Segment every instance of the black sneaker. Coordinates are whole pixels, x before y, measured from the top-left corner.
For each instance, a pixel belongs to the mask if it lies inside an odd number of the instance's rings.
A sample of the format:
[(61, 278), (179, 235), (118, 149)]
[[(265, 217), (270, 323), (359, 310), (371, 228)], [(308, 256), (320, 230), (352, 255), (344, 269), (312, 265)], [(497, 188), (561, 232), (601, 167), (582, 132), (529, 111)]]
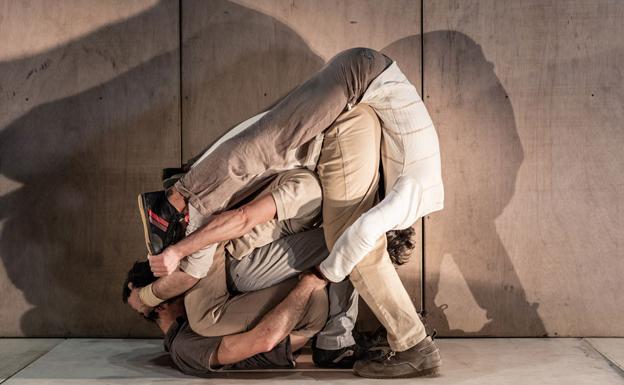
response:
[(314, 343), (311, 348), (313, 352), (312, 356), (315, 366), (322, 368), (331, 368), (348, 369), (352, 368), (354, 364), (357, 360), (361, 359), (362, 351), (357, 345), (353, 345), (336, 350), (327, 350), (318, 348)]
[(175, 243), (184, 237), (184, 228), (182, 224), (184, 220), (184, 214), (178, 212), (174, 206), (169, 203), (165, 191), (157, 191), (139, 194), (138, 199), (138, 203), (144, 230), (145, 240), (149, 254), (154, 255), (159, 254), (168, 246)]

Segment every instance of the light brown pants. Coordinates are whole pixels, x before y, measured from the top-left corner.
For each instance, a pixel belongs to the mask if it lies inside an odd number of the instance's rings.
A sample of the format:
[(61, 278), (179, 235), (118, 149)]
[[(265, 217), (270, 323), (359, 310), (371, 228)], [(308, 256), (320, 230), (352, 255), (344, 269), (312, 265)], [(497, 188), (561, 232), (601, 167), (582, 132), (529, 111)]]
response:
[[(350, 110), (343, 112), (326, 132), (317, 168), (323, 191), (323, 226), (328, 249), (331, 250), (339, 236), (356, 220), (376, 203), (379, 180), (380, 143), (381, 131), (380, 123), (372, 108), (364, 104), (359, 104)], [(374, 248), (354, 269), (350, 275), (350, 280), (361, 296), (388, 332), (388, 342), (394, 351), (403, 351), (408, 349), (426, 337), (425, 329), (390, 259), (386, 249), (386, 237), (381, 237)]]
[[(207, 276), (203, 278), (185, 294), (185, 305), (189, 322), (193, 331), (202, 336), (222, 336), (240, 333), (251, 329), (272, 309), (285, 299), (298, 282), (298, 277), (291, 278), (267, 288), (233, 296), (228, 291), (226, 280), (225, 253), (221, 244), (215, 254), (213, 263)], [(325, 290), (317, 290), (311, 296), (306, 305), (305, 310), (291, 334), (308, 337), (312, 337), (322, 329), (327, 319), (328, 307), (328, 300)]]

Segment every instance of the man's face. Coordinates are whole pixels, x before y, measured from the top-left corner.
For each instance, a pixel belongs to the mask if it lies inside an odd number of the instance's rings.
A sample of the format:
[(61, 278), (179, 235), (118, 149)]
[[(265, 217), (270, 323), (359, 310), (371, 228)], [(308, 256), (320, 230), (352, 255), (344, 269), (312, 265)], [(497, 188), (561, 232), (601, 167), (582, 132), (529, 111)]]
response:
[(131, 291), (130, 295), (127, 302), (133, 309), (146, 318), (150, 318), (153, 314), (153, 309), (143, 304), (139, 296), (139, 288), (134, 288), (131, 282), (130, 284), (129, 282), (128, 287)]

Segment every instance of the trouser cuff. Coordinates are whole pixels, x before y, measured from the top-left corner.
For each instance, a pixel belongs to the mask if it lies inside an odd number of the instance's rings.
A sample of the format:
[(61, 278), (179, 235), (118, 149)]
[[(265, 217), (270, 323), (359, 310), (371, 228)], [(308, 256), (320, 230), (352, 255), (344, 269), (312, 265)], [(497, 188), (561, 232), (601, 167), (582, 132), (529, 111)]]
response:
[(316, 347), (326, 350), (336, 350), (350, 346), (354, 345), (355, 341), (352, 335), (347, 335), (345, 336), (340, 336), (336, 337), (328, 336), (318, 336), (316, 342)]
[(407, 338), (402, 338), (398, 340), (393, 339), (389, 338), (388, 341), (391, 349), (396, 352), (399, 352), (407, 350), (425, 339), (427, 335), (424, 327), (415, 335), (411, 336)]

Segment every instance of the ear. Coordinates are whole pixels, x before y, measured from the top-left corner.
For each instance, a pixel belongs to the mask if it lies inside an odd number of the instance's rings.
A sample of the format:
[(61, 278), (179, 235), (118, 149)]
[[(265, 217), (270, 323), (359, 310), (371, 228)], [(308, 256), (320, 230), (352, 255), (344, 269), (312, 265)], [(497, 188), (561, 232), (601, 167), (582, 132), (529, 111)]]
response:
[(128, 288), (131, 290), (133, 290), (133, 285), (130, 281), (128, 284)]

